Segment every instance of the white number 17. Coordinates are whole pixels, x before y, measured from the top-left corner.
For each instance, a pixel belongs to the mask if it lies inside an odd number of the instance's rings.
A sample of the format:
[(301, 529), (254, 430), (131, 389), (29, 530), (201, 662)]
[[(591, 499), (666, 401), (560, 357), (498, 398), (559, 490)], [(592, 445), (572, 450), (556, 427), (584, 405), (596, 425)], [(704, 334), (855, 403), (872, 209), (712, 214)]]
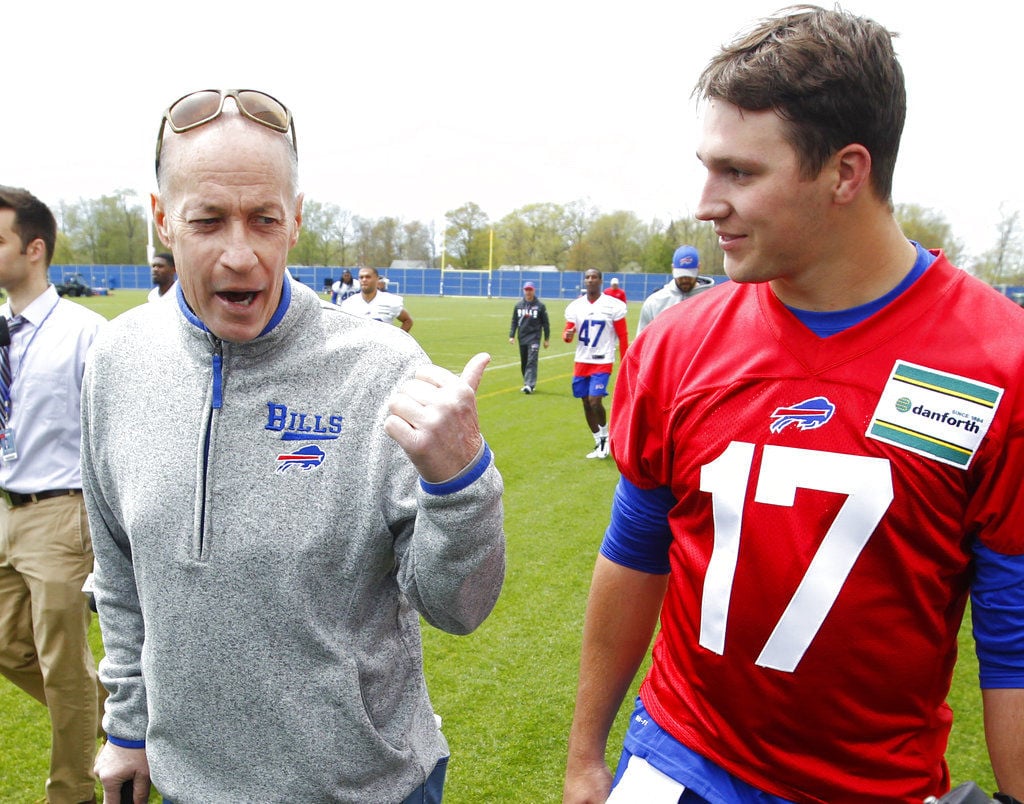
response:
[[(757, 659), (755, 664), (788, 672), (794, 671), (829, 612), (863, 548), (894, 497), (890, 465), (886, 459), (768, 445), (764, 446), (754, 502), (793, 507), (797, 488), (844, 494), (848, 496), (826, 533), (801, 582)], [(737, 564), (745, 498), (754, 456), (754, 444), (733, 441), (719, 457), (701, 468), (700, 490), (711, 494), (714, 525), (714, 544), (704, 583), (699, 644), (718, 654), (724, 653), (729, 604)]]

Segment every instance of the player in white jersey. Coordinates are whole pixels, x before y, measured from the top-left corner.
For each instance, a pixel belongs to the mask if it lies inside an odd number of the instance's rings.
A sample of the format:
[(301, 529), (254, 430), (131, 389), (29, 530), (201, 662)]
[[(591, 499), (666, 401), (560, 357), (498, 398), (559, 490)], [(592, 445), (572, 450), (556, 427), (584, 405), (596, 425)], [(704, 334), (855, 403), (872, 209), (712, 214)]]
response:
[(335, 304), (340, 304), (348, 298), (358, 293), (350, 270), (346, 268), (343, 272), (342, 277), (334, 282), (331, 287), (331, 301)]
[(626, 323), (627, 305), (616, 298), (602, 293), (603, 279), (601, 271), (591, 268), (586, 271), (584, 277), (585, 294), (569, 304), (565, 312), (566, 323), (562, 339), (569, 344), (578, 335), (574, 368), (573, 395), (582, 400), (587, 424), (594, 437), (595, 447), (586, 458), (604, 459), (609, 455), (607, 416), (603, 403), (612, 371), (616, 348), (624, 355), (628, 347), (628, 333)]
[(403, 330), (407, 332), (412, 328), (413, 319), (404, 308), (403, 298), (399, 295), (379, 290), (377, 285), (379, 274), (375, 268), (364, 267), (359, 270), (358, 278), (361, 292), (344, 300), (341, 304), (342, 309), (354, 315), (371, 318), (384, 323), (391, 323), (394, 319), (398, 320)]

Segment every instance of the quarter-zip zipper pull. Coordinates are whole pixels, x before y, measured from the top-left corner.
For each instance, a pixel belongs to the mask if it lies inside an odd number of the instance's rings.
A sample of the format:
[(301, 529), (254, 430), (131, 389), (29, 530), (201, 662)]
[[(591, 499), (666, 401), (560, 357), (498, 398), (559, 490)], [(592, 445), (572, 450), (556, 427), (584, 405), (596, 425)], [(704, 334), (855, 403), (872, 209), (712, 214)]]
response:
[(223, 363), (222, 350), (222, 345), (218, 338), (214, 344), (215, 349), (212, 359), (212, 409), (220, 409), (222, 406), (223, 396), (223, 386), (222, 367)]

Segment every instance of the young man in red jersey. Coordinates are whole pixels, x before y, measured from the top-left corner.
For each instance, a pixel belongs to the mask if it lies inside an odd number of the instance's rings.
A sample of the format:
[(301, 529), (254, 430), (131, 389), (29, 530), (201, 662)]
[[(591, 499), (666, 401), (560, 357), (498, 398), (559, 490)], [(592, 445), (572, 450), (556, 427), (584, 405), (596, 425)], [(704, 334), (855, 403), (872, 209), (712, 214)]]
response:
[(613, 297), (625, 303), (627, 302), (627, 296), (623, 288), (620, 288), (619, 279), (615, 277), (612, 277), (608, 288), (604, 289), (603, 293)]
[[(564, 802), (616, 802), (918, 802), (950, 789), (944, 756), (952, 715), (945, 701), (956, 658), (958, 628), (970, 593), (990, 756), (1001, 792), (1024, 799), (1024, 496), (1024, 314), (1012, 302), (904, 236), (892, 214), (891, 181), (905, 114), (904, 82), (888, 30), (840, 10), (787, 9), (721, 51), (706, 68), (696, 89), (707, 105), (698, 156), (707, 173), (696, 216), (714, 224), (732, 284), (661, 314), (628, 350), (616, 390), (611, 444), (622, 475), (593, 579), (584, 630), (577, 706), (570, 739)], [(614, 780), (603, 758), (610, 726), (661, 617), (661, 626)]]

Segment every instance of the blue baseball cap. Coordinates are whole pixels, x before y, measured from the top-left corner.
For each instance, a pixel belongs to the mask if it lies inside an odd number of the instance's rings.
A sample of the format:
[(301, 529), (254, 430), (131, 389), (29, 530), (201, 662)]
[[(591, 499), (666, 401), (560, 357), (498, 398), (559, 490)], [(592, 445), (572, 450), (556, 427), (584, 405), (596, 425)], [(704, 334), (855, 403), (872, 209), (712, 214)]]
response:
[(683, 245), (676, 249), (673, 256), (672, 263), (672, 276), (675, 278), (683, 276), (697, 277), (699, 269), (699, 253), (696, 248), (690, 245)]

